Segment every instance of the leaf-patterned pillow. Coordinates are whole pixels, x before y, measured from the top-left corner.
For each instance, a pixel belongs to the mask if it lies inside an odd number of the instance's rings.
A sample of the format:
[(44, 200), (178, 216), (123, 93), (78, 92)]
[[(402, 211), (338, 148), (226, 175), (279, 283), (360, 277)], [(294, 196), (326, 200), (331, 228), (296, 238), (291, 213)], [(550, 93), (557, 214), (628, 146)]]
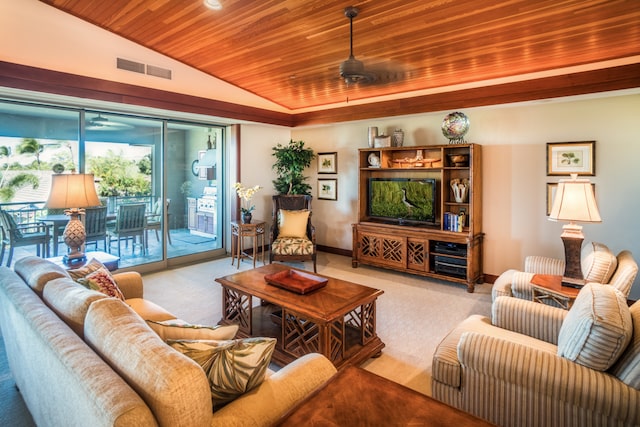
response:
[(67, 272), (73, 280), (77, 282), (81, 279), (85, 278), (85, 277), (101, 268), (107, 268), (98, 260), (93, 258), (83, 266), (79, 268), (67, 270)]
[(105, 267), (101, 267), (92, 273), (83, 278), (77, 279), (77, 282), (90, 289), (96, 290), (105, 294), (111, 297), (118, 298), (124, 302), (125, 298), (111, 274)]
[(197, 362), (204, 370), (209, 380), (214, 409), (219, 409), (220, 407), (259, 385), (263, 382), (268, 367), (277, 341), (275, 338), (257, 338), (250, 338), (224, 341), (184, 340), (168, 340), (167, 343), (176, 350)]

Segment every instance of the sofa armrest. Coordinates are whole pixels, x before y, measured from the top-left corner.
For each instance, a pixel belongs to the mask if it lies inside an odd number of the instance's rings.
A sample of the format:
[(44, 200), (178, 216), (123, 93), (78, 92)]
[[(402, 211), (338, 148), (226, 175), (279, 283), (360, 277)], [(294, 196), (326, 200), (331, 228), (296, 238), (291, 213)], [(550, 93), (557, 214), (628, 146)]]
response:
[(260, 386), (228, 404), (213, 414), (212, 426), (269, 426), (274, 424), (284, 415), (298, 403), (329, 380), (336, 373), (336, 369), (327, 358), (317, 353), (313, 353), (301, 357), (267, 378)]
[(524, 271), (529, 273), (555, 275), (564, 275), (565, 263), (564, 259), (559, 259), (541, 256), (527, 256), (525, 259)]
[(492, 305), (492, 325), (545, 341), (557, 345), (557, 340), (561, 326), (568, 312), (562, 309), (522, 299), (501, 296), (496, 298)]
[(125, 272), (112, 274), (119, 288), (123, 294), (126, 299), (139, 298), (143, 298), (143, 283), (142, 276), (137, 272)]
[[(640, 425), (640, 393), (606, 372), (596, 371), (545, 351), (474, 332), (467, 332), (462, 335), (458, 349), (459, 359), (465, 370), (471, 370), (490, 381), (496, 381), (507, 389), (518, 390), (518, 396), (512, 396), (513, 402), (537, 402), (552, 401), (569, 408), (582, 408), (590, 413), (599, 414), (602, 419), (614, 418), (620, 420), (622, 425)], [(468, 385), (475, 384), (480, 388), (475, 393), (482, 393), (488, 390), (482, 380), (467, 382)], [(498, 398), (485, 404), (503, 405)], [(470, 395), (474, 395), (474, 391), (469, 390)]]

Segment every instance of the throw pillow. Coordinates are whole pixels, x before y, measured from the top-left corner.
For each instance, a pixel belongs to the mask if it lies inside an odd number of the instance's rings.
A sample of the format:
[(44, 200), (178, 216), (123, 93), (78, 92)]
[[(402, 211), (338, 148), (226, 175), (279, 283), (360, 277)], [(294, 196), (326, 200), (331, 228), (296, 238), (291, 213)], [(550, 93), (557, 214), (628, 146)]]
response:
[(601, 243), (592, 242), (587, 244), (582, 248), (581, 255), (581, 264), (583, 276), (587, 282), (605, 283), (609, 283), (610, 280), (617, 267), (617, 257), (609, 250), (607, 246)]
[(93, 258), (83, 266), (77, 269), (73, 269), (67, 270), (68, 274), (70, 275), (73, 280), (77, 281), (96, 271), (101, 268), (107, 268), (98, 260)]
[(583, 287), (562, 324), (558, 338), (558, 355), (590, 368), (603, 371), (612, 366), (628, 345), (633, 332), (631, 315), (624, 296), (613, 286), (591, 283)]
[(116, 282), (111, 274), (106, 268), (102, 267), (83, 278), (77, 280), (77, 282), (90, 289), (98, 291), (110, 296), (124, 301), (125, 299)]
[(157, 333), (162, 340), (233, 340), (238, 330), (238, 325), (234, 325), (222, 326), (218, 325), (214, 326), (207, 326), (190, 324), (179, 319), (174, 319), (163, 321), (146, 320), (147, 324)]
[(301, 238), (306, 237), (306, 231), (308, 220), (310, 214), (310, 210), (293, 210), (295, 211), (279, 209), (278, 214), (278, 224), (279, 232), (278, 237), (292, 237)]
[(209, 380), (214, 410), (231, 401), (262, 383), (265, 377), (277, 340), (273, 338), (249, 338), (240, 340), (218, 341), (188, 341), (184, 340), (174, 341), (167, 341), (170, 346), (197, 362), (204, 370)]

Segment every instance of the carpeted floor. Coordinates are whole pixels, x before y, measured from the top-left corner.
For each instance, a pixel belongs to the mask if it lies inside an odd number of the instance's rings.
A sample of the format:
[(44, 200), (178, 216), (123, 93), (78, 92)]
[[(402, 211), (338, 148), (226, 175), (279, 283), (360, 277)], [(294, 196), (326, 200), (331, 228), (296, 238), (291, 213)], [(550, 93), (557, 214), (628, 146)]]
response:
[[(355, 269), (351, 267), (351, 258), (319, 252), (317, 265), (318, 273), (381, 289), (385, 292), (377, 301), (377, 328), (379, 336), (386, 345), (381, 356), (363, 363), (363, 368), (430, 396), (431, 361), (434, 350), (446, 333), (462, 320), (472, 314), (490, 315), (491, 284), (477, 285), (474, 293), (466, 293), (466, 286), (363, 266)], [(237, 267), (231, 265), (230, 257), (203, 263), (145, 275), (145, 298), (155, 302), (186, 321), (202, 324), (216, 324), (221, 318), (221, 288), (214, 278), (238, 272)], [(34, 425), (14, 384), (9, 372), (3, 342), (0, 351), (0, 425), (29, 426)], [(252, 262), (242, 262), (240, 271), (252, 268)], [(312, 270), (312, 265), (299, 263), (291, 266)]]

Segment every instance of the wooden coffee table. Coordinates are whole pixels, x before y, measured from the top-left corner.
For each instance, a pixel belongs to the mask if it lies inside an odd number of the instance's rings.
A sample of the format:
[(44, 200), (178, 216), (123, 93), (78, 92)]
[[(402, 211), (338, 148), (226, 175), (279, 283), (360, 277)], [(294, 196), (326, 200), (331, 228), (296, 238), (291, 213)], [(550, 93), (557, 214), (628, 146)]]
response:
[(491, 426), (492, 424), (396, 383), (360, 368), (348, 366), (336, 374), (320, 389), (308, 397), (286, 414), (278, 425), (283, 426), (429, 426), (455, 427), (476, 426)]
[[(303, 295), (265, 283), (264, 276), (293, 268), (280, 264), (270, 264), (265, 266), (215, 279), (222, 285), (223, 317), (219, 324), (239, 324), (239, 337), (268, 336), (279, 339), (271, 359), (282, 366), (308, 353), (322, 353), (338, 368), (347, 363), (358, 364), (381, 353), (384, 344), (376, 334), (376, 300), (384, 291), (341, 280), (319, 275), (328, 279), (327, 286)], [(253, 297), (263, 302), (254, 307)]]

